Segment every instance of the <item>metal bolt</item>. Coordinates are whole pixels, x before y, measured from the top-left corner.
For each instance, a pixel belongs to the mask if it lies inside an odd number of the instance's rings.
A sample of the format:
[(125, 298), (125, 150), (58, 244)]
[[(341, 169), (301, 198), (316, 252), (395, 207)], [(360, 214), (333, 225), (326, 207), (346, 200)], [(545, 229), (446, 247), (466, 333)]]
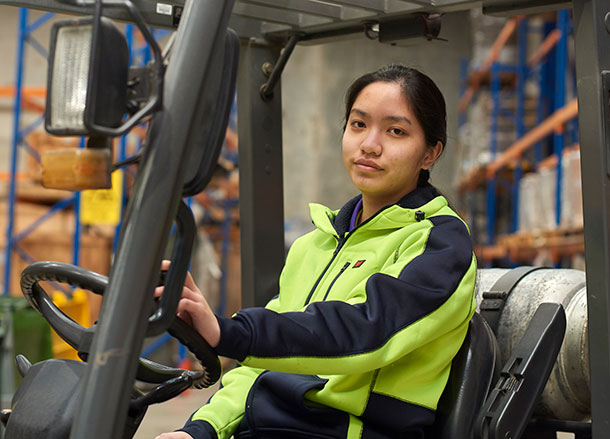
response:
[(505, 435), (505, 439), (512, 439), (512, 435), (510, 431), (508, 432), (506, 432)]
[(262, 66), (262, 71), (265, 76), (268, 77), (270, 76), (274, 68), (273, 64), (270, 62), (264, 62)]
[(268, 102), (269, 101), (273, 98), (273, 91), (269, 92), (268, 89), (268, 85), (269, 84), (265, 83), (261, 85), (260, 90), (259, 88), (261, 98), (264, 102)]

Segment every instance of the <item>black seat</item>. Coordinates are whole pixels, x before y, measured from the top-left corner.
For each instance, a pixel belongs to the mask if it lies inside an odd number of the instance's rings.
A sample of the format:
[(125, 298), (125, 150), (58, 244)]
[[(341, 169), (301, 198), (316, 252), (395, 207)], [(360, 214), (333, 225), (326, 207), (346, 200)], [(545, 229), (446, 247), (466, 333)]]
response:
[(499, 378), (501, 367), (500, 353), (494, 333), (481, 315), (475, 313), (471, 319), (466, 337), (462, 346), (452, 363), (452, 367), (447, 385), (441, 397), (437, 408), (436, 417), (432, 438), (437, 439), (469, 439), (473, 437), (474, 425), (477, 417), (490, 391)]

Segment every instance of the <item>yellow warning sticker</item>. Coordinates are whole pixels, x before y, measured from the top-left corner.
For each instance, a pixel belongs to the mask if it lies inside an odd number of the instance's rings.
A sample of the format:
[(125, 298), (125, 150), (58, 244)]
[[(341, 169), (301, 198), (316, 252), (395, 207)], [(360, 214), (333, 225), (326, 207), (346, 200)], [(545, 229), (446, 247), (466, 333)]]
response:
[(119, 224), (121, 217), (121, 211), (123, 184), (123, 170), (118, 170), (112, 173), (112, 189), (83, 190), (81, 193), (80, 214), (80, 219), (81, 223), (91, 225), (110, 225), (115, 226)]

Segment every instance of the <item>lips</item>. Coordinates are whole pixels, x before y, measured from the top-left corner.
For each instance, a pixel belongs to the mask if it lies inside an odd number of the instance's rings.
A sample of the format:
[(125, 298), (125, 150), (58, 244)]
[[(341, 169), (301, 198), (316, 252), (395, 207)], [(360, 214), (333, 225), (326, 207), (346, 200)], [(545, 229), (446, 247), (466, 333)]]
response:
[(376, 170), (380, 170), (384, 169), (375, 162), (371, 160), (365, 159), (359, 159), (354, 162), (357, 167), (363, 170), (370, 170), (368, 171)]

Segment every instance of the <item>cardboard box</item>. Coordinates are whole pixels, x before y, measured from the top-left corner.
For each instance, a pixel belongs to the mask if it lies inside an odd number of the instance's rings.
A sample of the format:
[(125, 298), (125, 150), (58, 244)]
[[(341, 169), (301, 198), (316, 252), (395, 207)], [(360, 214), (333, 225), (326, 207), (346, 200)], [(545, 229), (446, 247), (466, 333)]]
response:
[[(69, 263), (73, 263), (73, 257), (75, 221), (72, 210), (63, 210), (57, 212), (42, 223), (20, 241), (18, 245), (21, 249), (36, 261), (53, 261)], [(113, 237), (107, 229), (90, 228), (81, 230), (80, 243), (79, 265), (106, 276), (109, 272), (112, 254)], [(50, 210), (48, 206), (33, 203), (19, 202), (15, 204), (14, 229), (13, 237), (25, 230), (37, 220)], [(13, 296), (21, 296), (19, 281), (22, 270), (29, 265), (15, 250), (11, 258), (9, 293)], [(2, 251), (0, 268), (4, 270), (5, 246), (8, 214), (6, 201), (0, 203), (0, 242)], [(101, 297), (88, 292), (89, 303), (91, 311), (92, 321), (96, 320), (101, 302)]]

